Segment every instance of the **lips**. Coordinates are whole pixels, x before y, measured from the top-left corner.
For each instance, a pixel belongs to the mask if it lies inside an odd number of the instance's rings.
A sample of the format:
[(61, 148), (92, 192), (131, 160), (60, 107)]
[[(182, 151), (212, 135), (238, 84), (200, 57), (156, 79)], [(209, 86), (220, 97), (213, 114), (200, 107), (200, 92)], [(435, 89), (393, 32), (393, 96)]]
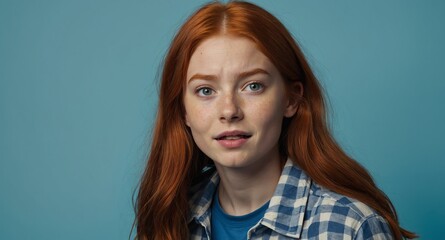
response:
[(222, 133), (215, 137), (215, 140), (223, 147), (227, 149), (236, 149), (242, 147), (248, 140), (252, 135), (248, 133), (241, 131), (227, 131)]
[(227, 131), (222, 133), (215, 137), (216, 140), (231, 140), (246, 139), (251, 137), (251, 134), (249, 134), (245, 132), (235, 130), (237, 131)]

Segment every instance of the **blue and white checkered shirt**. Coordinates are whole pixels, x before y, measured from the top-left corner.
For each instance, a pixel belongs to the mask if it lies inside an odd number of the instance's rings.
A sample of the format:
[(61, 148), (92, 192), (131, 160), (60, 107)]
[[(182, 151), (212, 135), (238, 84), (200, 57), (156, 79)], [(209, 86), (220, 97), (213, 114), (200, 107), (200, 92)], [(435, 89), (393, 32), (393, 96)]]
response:
[[(261, 220), (248, 231), (246, 239), (348, 239), (393, 239), (390, 228), (386, 221), (371, 208), (363, 203), (351, 198), (333, 192), (315, 183), (288, 158), (281, 175), (278, 184), (264, 216)], [(211, 203), (219, 181), (219, 177), (216, 172), (207, 183), (203, 183), (202, 188), (194, 194), (190, 201), (191, 212), (189, 220), (189, 226), (191, 239), (210, 239), (211, 233)]]

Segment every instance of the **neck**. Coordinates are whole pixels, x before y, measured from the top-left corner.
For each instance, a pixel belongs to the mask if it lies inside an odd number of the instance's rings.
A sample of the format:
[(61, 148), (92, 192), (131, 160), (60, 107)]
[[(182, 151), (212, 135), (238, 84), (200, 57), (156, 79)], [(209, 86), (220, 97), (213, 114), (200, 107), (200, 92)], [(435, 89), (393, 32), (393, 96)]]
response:
[(217, 165), (217, 169), (221, 179), (218, 188), (219, 201), (221, 206), (227, 214), (237, 216), (244, 215), (254, 211), (264, 205), (272, 197), (279, 180), (281, 174), (282, 166), (279, 156), (268, 159), (252, 166), (240, 168), (225, 168)]

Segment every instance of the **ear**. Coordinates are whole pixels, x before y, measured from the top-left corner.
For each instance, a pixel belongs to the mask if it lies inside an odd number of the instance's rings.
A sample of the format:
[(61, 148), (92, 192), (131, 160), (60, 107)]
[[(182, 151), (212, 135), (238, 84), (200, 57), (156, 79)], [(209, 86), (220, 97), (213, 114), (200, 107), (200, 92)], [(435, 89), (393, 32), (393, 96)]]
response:
[(284, 112), (284, 116), (288, 118), (292, 117), (297, 111), (298, 109), (299, 104), (303, 96), (303, 86), (301, 82), (295, 82), (291, 84), (291, 85), (287, 95), (287, 104)]

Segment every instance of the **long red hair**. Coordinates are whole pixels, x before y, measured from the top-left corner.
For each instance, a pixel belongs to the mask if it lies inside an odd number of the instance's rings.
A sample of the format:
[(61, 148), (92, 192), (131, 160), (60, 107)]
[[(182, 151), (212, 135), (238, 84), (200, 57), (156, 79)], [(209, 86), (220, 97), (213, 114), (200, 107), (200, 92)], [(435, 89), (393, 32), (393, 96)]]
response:
[(142, 177), (135, 206), (136, 210), (135, 222), (138, 239), (189, 239), (189, 232), (187, 222), (189, 212), (188, 199), (191, 186), (194, 179), (199, 179), (202, 174), (202, 169), (207, 163), (208, 159), (197, 147), (185, 122), (185, 112), (183, 102), (183, 95), (187, 70), (191, 56), (201, 41), (217, 34), (229, 34), (249, 38), (274, 64), (289, 86), (296, 81), (302, 82), (304, 91), (303, 98), (289, 87), (289, 95), (300, 104), (295, 116), (284, 120), (279, 143), (281, 153), (292, 159), (317, 183), (336, 192), (356, 199), (375, 209), (389, 224), (396, 239), (417, 237), (414, 233), (407, 231), (399, 226), (397, 215), (390, 200), (376, 185), (368, 172), (358, 163), (349, 157), (340, 147), (332, 137), (327, 126), (325, 105), (321, 88), (302, 52), (291, 35), (278, 19), (263, 9), (253, 4), (244, 2), (230, 2), (226, 4), (212, 3), (205, 5), (192, 15), (180, 29), (172, 42), (165, 59), (161, 82), (159, 104), (151, 148), (146, 169)]

